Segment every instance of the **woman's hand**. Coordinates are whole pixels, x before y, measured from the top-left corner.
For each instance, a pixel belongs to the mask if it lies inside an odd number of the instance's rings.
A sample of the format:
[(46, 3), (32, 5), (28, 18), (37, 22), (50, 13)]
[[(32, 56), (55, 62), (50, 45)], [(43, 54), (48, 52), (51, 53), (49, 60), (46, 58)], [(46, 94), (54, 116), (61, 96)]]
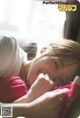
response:
[(13, 103), (14, 104), (8, 104), (11, 105), (13, 106), (13, 114), (14, 118), (18, 117), (19, 116), (23, 116), (27, 118), (58, 118), (58, 117), (60, 113), (61, 108), (63, 103), (63, 99), (68, 91), (68, 89), (59, 89), (57, 90), (51, 91), (44, 94), (32, 102), (28, 103), (23, 103), (19, 104), (21, 103), (17, 104)]
[(59, 113), (62, 106), (63, 99), (66, 94), (68, 91), (68, 89), (64, 89), (60, 90), (61, 89), (57, 90), (56, 90), (48, 92), (43, 95), (35, 100), (33, 102), (29, 103), (30, 111), (29, 109), (30, 113), (29, 111), (29, 117), (32, 118), (58, 118)]
[(47, 75), (41, 74), (40, 74), (35, 81), (28, 92), (27, 95), (26, 95), (15, 101), (15, 103), (27, 103), (28, 101), (28, 103), (34, 100), (39, 97), (45, 93), (49, 91), (53, 88), (54, 84), (49, 78), (50, 77), (46, 74)]
[(54, 85), (54, 83), (50, 80), (48, 75), (46, 73), (45, 75), (41, 73), (41, 75), (40, 73), (36, 80), (31, 87), (28, 93), (28, 95), (29, 101), (27, 102), (30, 102), (34, 100), (42, 95), (47, 92), (51, 90), (52, 90), (52, 89)]

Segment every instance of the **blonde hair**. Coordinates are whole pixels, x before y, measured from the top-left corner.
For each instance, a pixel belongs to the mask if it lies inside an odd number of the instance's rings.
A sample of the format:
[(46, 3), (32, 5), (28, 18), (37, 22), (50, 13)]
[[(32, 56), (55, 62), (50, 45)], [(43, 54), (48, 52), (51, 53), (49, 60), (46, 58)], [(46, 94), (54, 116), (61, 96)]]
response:
[(50, 46), (51, 47), (49, 51), (47, 53), (43, 53), (39, 58), (36, 58), (32, 60), (32, 62), (33, 64), (35, 60), (36, 61), (41, 58), (45, 56), (50, 56), (54, 58), (55, 57), (56, 57), (63, 61), (65, 64), (65, 66), (67, 61), (68, 63), (67, 64), (69, 65), (75, 63), (79, 63), (80, 65), (80, 44), (77, 42), (71, 40), (63, 39), (61, 42), (51, 43)]
[(60, 59), (64, 62), (67, 63), (65, 62), (69, 62), (69, 64), (78, 63), (80, 64), (80, 44), (77, 42), (70, 40), (64, 39), (64, 40), (60, 42), (54, 43), (51, 44), (51, 48), (47, 54), (48, 55), (54, 57), (52, 58), (56, 57)]

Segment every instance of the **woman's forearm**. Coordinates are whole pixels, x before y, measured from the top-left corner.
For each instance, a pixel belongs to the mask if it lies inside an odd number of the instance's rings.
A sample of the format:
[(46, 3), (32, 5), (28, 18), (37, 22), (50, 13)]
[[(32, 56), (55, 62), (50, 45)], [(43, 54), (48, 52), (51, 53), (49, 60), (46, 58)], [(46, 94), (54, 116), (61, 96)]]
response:
[(28, 93), (22, 97), (14, 101), (14, 103), (28, 103), (32, 101), (33, 99), (29, 96), (32, 94), (29, 95), (30, 92)]
[[(26, 95), (20, 98), (18, 100), (14, 101), (15, 103), (28, 103), (31, 102), (39, 97), (53, 88), (54, 85), (54, 83), (50, 81), (49, 81), (49, 77), (48, 76), (46, 77), (46, 75), (45, 76), (43, 74), (40, 74), (36, 80), (30, 88), (28, 92)], [(47, 79), (46, 79), (47, 78)]]
[[(12, 105), (13, 109), (13, 118), (17, 118), (19, 116), (23, 116), (27, 118), (58, 118), (59, 113), (63, 102), (62, 103), (64, 96), (65, 98), (65, 96), (68, 91), (68, 89), (62, 89), (64, 90), (59, 90), (56, 92), (55, 92), (56, 90), (49, 92), (46, 93), (40, 97), (33, 101), (29, 103), (21, 103), (23, 104), (19, 103), (15, 104), (17, 103), (7, 104), (5, 105), (7, 106)], [(62, 99), (60, 99), (61, 97)]]
[[(29, 118), (30, 112), (31, 110), (28, 104), (28, 103), (23, 104), (25, 103), (21, 104), (20, 103), (18, 104), (12, 103), (10, 104), (2, 104), (2, 106), (5, 105), (7, 108), (7, 106), (10, 107), (8, 106), (12, 107), (12, 116), (13, 114), (12, 118), (16, 118), (20, 116), (26, 117), (27, 118), (28, 117)], [(5, 118), (7, 118), (6, 116)], [(8, 116), (8, 118), (9, 118), (9, 117)], [(11, 117), (10, 116), (10, 118), (11, 118)]]
[(27, 94), (20, 98), (14, 101), (14, 103), (27, 103), (31, 102), (41, 95), (42, 94), (37, 95), (37, 92), (35, 96), (35, 92), (36, 91), (32, 90), (32, 87), (28, 92)]

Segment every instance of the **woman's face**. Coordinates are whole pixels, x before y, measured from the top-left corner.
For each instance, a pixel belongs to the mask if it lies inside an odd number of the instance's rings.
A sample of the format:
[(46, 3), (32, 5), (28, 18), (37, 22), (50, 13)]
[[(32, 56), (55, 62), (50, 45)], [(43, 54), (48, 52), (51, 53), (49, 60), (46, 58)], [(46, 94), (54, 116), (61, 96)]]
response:
[(57, 58), (54, 58), (54, 59), (48, 56), (45, 56), (41, 58), (36, 61), (31, 65), (28, 75), (28, 80), (30, 83), (31, 84), (32, 84), (40, 73), (47, 74), (48, 74), (50, 78), (55, 84), (55, 85), (59, 86), (57, 85), (63, 85), (68, 83), (73, 80), (76, 75), (77, 75), (78, 65), (79, 64), (74, 64), (66, 66), (65, 67), (61, 60)]

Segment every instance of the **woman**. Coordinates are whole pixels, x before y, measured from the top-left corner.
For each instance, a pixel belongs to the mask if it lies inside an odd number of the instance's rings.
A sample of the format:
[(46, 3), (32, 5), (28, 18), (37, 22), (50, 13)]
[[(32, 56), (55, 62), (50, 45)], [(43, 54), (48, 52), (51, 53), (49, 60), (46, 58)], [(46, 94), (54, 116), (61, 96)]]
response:
[[(68, 83), (69, 82), (73, 81), (73, 80), (75, 76), (80, 74), (79, 71), (80, 50), (80, 46), (79, 44), (72, 41), (68, 41), (64, 40), (64, 41), (55, 45), (56, 44), (52, 44), (43, 50), (42, 49), (42, 53), (40, 57), (38, 57), (30, 62), (26, 62), (24, 59), (24, 56), (22, 56), (22, 54), (24, 55), (21, 49), (19, 47), (15, 39), (14, 38), (6, 37), (1, 36), (0, 41), (0, 52), (1, 56), (0, 61), (0, 68), (1, 66), (0, 72), (1, 70), (0, 75), (2, 77), (7, 76), (18, 75), (23, 79), (27, 80), (30, 86), (31, 86), (36, 79), (40, 73), (47, 74), (48, 74), (49, 78), (53, 81), (55, 86), (63, 85)], [(25, 106), (17, 104), (14, 105), (14, 115), (25, 114), (23, 115), (29, 116), (34, 118), (39, 117), (37, 118), (42, 117), (46, 118), (53, 117), (57, 118), (61, 105), (61, 103), (63, 102), (59, 101), (59, 98), (64, 96), (67, 91), (63, 90), (64, 91), (59, 90), (61, 91), (59, 95), (59, 93), (54, 94), (55, 92), (44, 93), (46, 92), (40, 93), (43, 94), (42, 96), (36, 99), (36, 97), (32, 95), (33, 98), (30, 99), (35, 101), (33, 101), (27, 104), (25, 104)], [(29, 114), (27, 114), (28, 108), (33, 109)], [(33, 89), (31, 90), (30, 94), (31, 93), (35, 92), (36, 89)], [(45, 110), (47, 111), (46, 112), (42, 112), (45, 108), (49, 108)], [(26, 101), (26, 97), (25, 99), (21, 98)], [(40, 87), (39, 89), (36, 91), (39, 91)], [(57, 103), (55, 102), (57, 99)], [(57, 110), (54, 108), (58, 108)], [(44, 107), (41, 106), (44, 105)], [(54, 109), (56, 110), (51, 110)], [(20, 110), (21, 112), (18, 111)], [(38, 112), (35, 111), (37, 110)], [(6, 44), (5, 42), (6, 40)], [(47, 93), (47, 97), (46, 95)], [(36, 100), (34, 100), (35, 98)], [(31, 115), (32, 113), (32, 117)], [(6, 60), (7, 59), (9, 60)], [(33, 90), (33, 92), (32, 91)]]
[[(9, 76), (16, 75), (20, 76), (21, 78), (29, 82), (30, 85), (34, 82), (36, 78), (40, 73), (47, 74), (48, 74), (51, 79), (55, 81), (55, 80), (59, 81), (64, 81), (66, 84), (68, 79), (68, 81), (72, 81), (77, 74), (79, 74), (79, 70), (80, 50), (80, 44), (76, 43), (73, 41), (71, 41), (63, 40), (63, 42), (55, 44), (54, 43), (50, 45), (46, 48), (45, 47), (43, 51), (42, 49), (42, 54), (40, 54), (40, 56), (29, 62), (28, 62), (26, 58), (26, 54), (19, 46), (16, 40), (16, 39), (9, 37), (4, 36), (0, 36), (0, 77), (5, 77)], [(61, 78), (62, 79), (57, 79), (57, 78)], [(60, 83), (62, 84), (63, 83), (59, 82)]]

